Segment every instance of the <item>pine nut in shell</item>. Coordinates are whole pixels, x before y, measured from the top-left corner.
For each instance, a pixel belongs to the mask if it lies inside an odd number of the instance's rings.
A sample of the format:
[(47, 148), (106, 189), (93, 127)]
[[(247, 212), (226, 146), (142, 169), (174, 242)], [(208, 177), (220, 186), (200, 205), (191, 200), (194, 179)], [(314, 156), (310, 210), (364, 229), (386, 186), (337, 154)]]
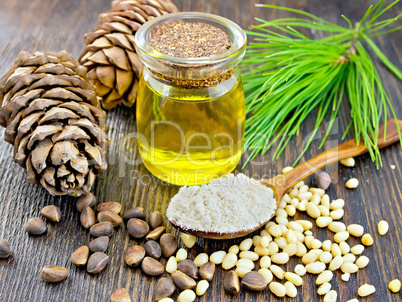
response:
[(331, 178), (329, 174), (321, 171), (322, 172), (317, 172), (316, 183), (317, 183), (317, 187), (321, 189), (325, 190), (330, 186), (331, 182)]
[(61, 213), (60, 208), (54, 205), (49, 205), (42, 208), (41, 213), (42, 216), (49, 220), (53, 222), (59, 222), (61, 218)]
[(38, 236), (43, 234), (45, 233), (47, 228), (45, 223), (41, 218), (35, 217), (34, 218), (30, 218), (25, 224), (24, 227), (25, 231), (29, 233), (30, 235), (34, 235)]
[(89, 255), (89, 248), (86, 246), (81, 246), (74, 251), (70, 258), (70, 260), (74, 265), (79, 266), (85, 266), (87, 262)]
[(269, 284), (269, 288), (272, 293), (278, 297), (284, 297), (286, 294), (287, 290), (285, 286), (280, 283), (276, 282), (272, 282)]
[(168, 257), (172, 256), (176, 251), (178, 246), (178, 241), (176, 237), (172, 234), (168, 233), (166, 233), (161, 236), (159, 241), (161, 249), (162, 249), (163, 256), (167, 258)]
[(12, 250), (10, 245), (8, 241), (4, 239), (0, 239), (0, 259), (5, 259), (12, 255)]
[(260, 291), (264, 290), (267, 286), (267, 283), (265, 278), (260, 273), (253, 271), (252, 271), (248, 273), (243, 277), (241, 282), (244, 287), (249, 290), (256, 291)]
[(170, 298), (173, 294), (175, 290), (175, 286), (171, 278), (161, 277), (157, 282), (155, 286), (155, 301), (159, 301), (165, 298)]
[(208, 288), (209, 288), (209, 284), (207, 280), (202, 280), (200, 281), (199, 281), (196, 287), (196, 293), (199, 297), (200, 296), (204, 295)]
[(183, 290), (190, 289), (196, 287), (196, 281), (192, 278), (182, 272), (178, 270), (175, 270), (171, 275), (172, 279), (174, 283), (178, 289)]
[(136, 218), (138, 219), (145, 220), (146, 215), (145, 210), (144, 208), (140, 207), (136, 207), (126, 211), (123, 216), (123, 219), (128, 220), (132, 218)]
[(361, 286), (360, 286), (358, 290), (358, 295), (361, 297), (365, 297), (370, 295), (374, 293), (376, 289), (375, 288), (373, 285), (365, 284)]
[(213, 278), (215, 272), (216, 266), (214, 263), (210, 262), (203, 264), (199, 269), (199, 276), (203, 279), (209, 281), (211, 281)]
[(130, 246), (125, 252), (123, 257), (125, 261), (126, 264), (130, 266), (135, 267), (139, 266), (140, 264), (144, 258), (146, 253), (145, 249), (141, 246), (137, 245), (133, 245), (135, 246)]
[(151, 257), (146, 257), (142, 260), (141, 264), (141, 268), (144, 273), (150, 276), (155, 276), (163, 274), (164, 270), (165, 270), (164, 266), (158, 261), (155, 259)]
[(388, 285), (388, 288), (394, 293), (396, 293), (400, 291), (401, 287), (401, 281), (397, 279), (392, 280)]
[(60, 282), (67, 278), (68, 274), (69, 274), (69, 270), (63, 267), (51, 265), (46, 265), (48, 266), (43, 267), (40, 272), (40, 277), (45, 281), (53, 283)]
[(95, 215), (92, 209), (93, 208), (88, 207), (81, 211), (80, 217), (80, 221), (82, 226), (87, 229), (91, 228), (96, 222)]
[(197, 279), (199, 274), (199, 271), (197, 267), (194, 262), (188, 259), (187, 259), (178, 263), (178, 265), (177, 269), (183, 273), (194, 279)]
[(120, 289), (115, 290), (112, 294), (110, 298), (110, 302), (132, 302), (132, 301), (126, 289), (122, 288), (118, 288)]
[(166, 232), (166, 228), (163, 226), (161, 226), (156, 228), (147, 234), (145, 238), (147, 240), (152, 240), (156, 241), (159, 240), (162, 235)]
[(95, 237), (107, 236), (110, 237), (113, 235), (114, 230), (113, 225), (109, 222), (99, 222), (91, 227), (90, 230), (91, 235)]
[(379, 234), (383, 236), (384, 235), (388, 232), (389, 228), (389, 226), (387, 222), (388, 221), (382, 220), (380, 222), (379, 220), (378, 226), (378, 230)]
[(97, 252), (105, 252), (107, 249), (109, 242), (109, 237), (105, 236), (101, 236), (91, 241), (88, 245), (90, 251), (94, 253)]
[(93, 207), (96, 203), (96, 197), (91, 193), (89, 192), (82, 195), (77, 199), (76, 204), (76, 208), (78, 212), (82, 212), (85, 208), (89, 207)]
[(136, 218), (132, 218), (128, 220), (127, 225), (127, 229), (129, 234), (133, 237), (139, 239), (145, 237), (148, 233), (150, 229), (148, 223), (140, 219)]
[(240, 283), (238, 273), (232, 270), (225, 274), (223, 282), (224, 288), (226, 291), (232, 294), (236, 294), (239, 293), (240, 289)]
[(96, 252), (89, 257), (86, 268), (88, 273), (95, 274), (99, 273), (106, 267), (109, 262), (109, 257), (105, 254), (101, 252)]
[(158, 211), (155, 211), (151, 212), (148, 218), (148, 223), (152, 229), (154, 229), (160, 226), (162, 226), (163, 222), (163, 218), (162, 214)]
[(106, 203), (102, 203), (98, 204), (97, 209), (98, 212), (106, 211), (110, 211), (116, 214), (119, 214), (121, 211), (122, 207), (120, 203), (116, 202), (104, 202)]
[(118, 215), (113, 212), (109, 211), (103, 211), (98, 213), (97, 218), (99, 222), (109, 222), (115, 227), (116, 227), (120, 226), (123, 222), (122, 218)]

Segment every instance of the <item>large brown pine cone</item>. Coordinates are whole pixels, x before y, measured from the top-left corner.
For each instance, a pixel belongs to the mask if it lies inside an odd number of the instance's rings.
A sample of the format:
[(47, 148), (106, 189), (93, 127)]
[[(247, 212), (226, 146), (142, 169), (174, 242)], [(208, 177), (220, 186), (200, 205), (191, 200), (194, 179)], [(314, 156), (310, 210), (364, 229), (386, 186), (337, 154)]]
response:
[(161, 15), (178, 11), (175, 5), (169, 0), (114, 0), (110, 11), (99, 15), (99, 26), (93, 32), (89, 33), (84, 36), (86, 46), (79, 59), (81, 63), (88, 68), (88, 76), (93, 82), (96, 88), (96, 92), (98, 96), (102, 97), (102, 106), (106, 109), (110, 109), (121, 103), (130, 107), (135, 103), (138, 85), (138, 79), (142, 64), (136, 54), (134, 46), (134, 35), (141, 25), (153, 18)]
[(14, 145), (14, 161), (24, 168), (28, 178), (31, 182), (42, 185), (53, 195), (67, 195), (78, 196), (90, 190), (92, 186), (96, 175), (107, 168), (106, 158), (105, 154), (108, 142), (107, 136), (105, 132), (105, 113), (100, 107), (95, 94), (94, 87), (88, 83), (86, 76), (86, 68), (82, 66), (66, 52), (62, 51), (58, 53), (37, 53), (20, 52), (12, 67), (0, 80), (0, 125), (6, 127), (5, 134), (5, 140)]

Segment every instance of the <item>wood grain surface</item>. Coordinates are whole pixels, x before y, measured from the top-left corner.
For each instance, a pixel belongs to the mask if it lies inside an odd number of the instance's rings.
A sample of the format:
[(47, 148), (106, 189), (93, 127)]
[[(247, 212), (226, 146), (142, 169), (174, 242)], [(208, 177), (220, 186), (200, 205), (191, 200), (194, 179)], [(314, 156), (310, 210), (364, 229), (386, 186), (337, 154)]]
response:
[[(41, 302), (46, 301), (109, 301), (110, 294), (117, 288), (126, 287), (134, 301), (152, 301), (156, 279), (143, 275), (139, 269), (127, 268), (121, 255), (127, 247), (138, 242), (129, 237), (124, 226), (118, 229), (112, 238), (107, 253), (112, 260), (106, 270), (97, 276), (92, 276), (70, 264), (69, 257), (74, 249), (89, 242), (89, 233), (81, 227), (73, 198), (65, 197), (52, 197), (43, 189), (29, 183), (20, 167), (12, 161), (12, 146), (3, 141), (4, 131), (0, 130), (0, 237), (8, 240), (13, 248), (12, 258), (0, 261), (0, 302), (19, 301)], [(376, 286), (375, 294), (360, 301), (401, 301), (402, 293), (392, 294), (387, 288), (389, 281), (395, 278), (402, 279), (402, 150), (398, 143), (381, 151), (384, 166), (378, 169), (367, 155), (356, 158), (357, 166), (350, 169), (334, 163), (325, 169), (335, 181), (327, 191), (331, 198), (342, 198), (346, 200), (344, 222), (362, 224), (367, 232), (372, 233), (375, 244), (363, 253), (371, 259), (368, 267), (351, 276), (350, 281), (346, 283), (340, 280), (341, 273), (337, 272), (331, 282), (332, 288), (339, 292), (338, 301), (345, 301), (357, 297), (357, 288), (365, 282)], [(83, 34), (96, 28), (99, 13), (109, 10), (110, 0), (2, 0), (0, 11), (0, 75), (6, 72), (19, 51), (56, 51), (65, 49), (77, 57), (83, 48)], [(136, 142), (133, 138), (135, 127), (134, 109), (119, 107), (107, 113), (110, 141), (109, 158), (110, 168), (97, 179), (93, 191), (100, 202), (115, 201), (122, 203), (124, 211), (138, 205), (144, 207), (148, 213), (154, 210), (165, 211), (170, 199), (178, 190), (177, 186), (164, 184), (150, 175), (139, 160)], [(233, 20), (247, 30), (253, 22), (253, 16), (268, 19), (290, 16), (288, 13), (253, 7), (255, 3), (274, 3), (302, 9), (333, 22), (345, 24), (341, 17), (342, 13), (357, 22), (372, 1), (360, 0), (288, 0), (284, 1), (208, 0), (173, 0), (181, 11), (202, 11), (221, 15)], [(224, 271), (218, 269), (207, 293), (198, 301), (321, 301), (316, 292), (315, 278), (310, 275), (303, 277), (304, 282), (295, 299), (284, 298), (278, 299), (267, 290), (257, 293), (242, 290), (236, 297), (226, 294), (222, 286)], [(315, 119), (314, 115), (302, 126), (303, 132), (291, 141), (284, 154), (277, 161), (272, 159), (273, 150), (247, 166), (243, 171), (251, 176), (272, 177), (297, 158), (307, 134), (313, 129)], [(48, 234), (38, 237), (28, 236), (23, 229), (24, 223), (31, 217), (40, 216), (41, 207), (52, 203), (60, 207), (63, 215), (61, 223), (48, 225)], [(402, 33), (399, 31), (374, 40), (392, 62), (401, 69), (401, 49)], [(398, 116), (402, 118), (402, 85), (381, 64), (377, 64), (384, 83)], [(48, 264), (64, 266), (71, 270), (67, 280), (59, 284), (47, 284), (39, 278), (39, 269)], [(195, 247), (190, 250), (191, 258), (201, 252), (210, 253), (240, 242), (240, 239), (224, 241), (198, 239)], [(348, 123), (348, 107), (345, 102), (325, 149), (341, 143), (340, 138)], [(389, 221), (390, 231), (386, 236), (378, 236), (377, 223), (382, 219)], [(354, 190), (345, 189), (345, 181), (353, 176), (360, 180), (360, 186)], [(318, 149), (319, 138), (306, 153), (303, 159), (308, 159), (323, 151)], [(314, 226), (313, 233), (321, 240), (334, 238), (332, 232), (320, 231)], [(402, 12), (402, 7), (398, 3), (385, 17), (396, 16)], [(300, 258), (293, 258), (284, 268), (290, 271), (300, 262)], [(308, 219), (306, 215), (297, 213), (296, 218)], [(350, 244), (358, 243), (358, 239), (351, 239)], [(312, 177), (307, 182), (314, 185), (315, 181)], [(170, 227), (170, 232), (181, 235)]]

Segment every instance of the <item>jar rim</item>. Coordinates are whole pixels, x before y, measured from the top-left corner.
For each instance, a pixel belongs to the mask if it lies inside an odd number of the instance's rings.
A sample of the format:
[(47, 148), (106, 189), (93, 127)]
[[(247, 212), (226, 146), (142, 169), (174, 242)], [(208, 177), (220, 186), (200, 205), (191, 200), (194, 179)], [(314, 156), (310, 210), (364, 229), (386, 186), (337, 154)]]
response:
[[(136, 32), (135, 39), (135, 46), (137, 49), (137, 53), (142, 61), (144, 56), (148, 56), (156, 59), (159, 61), (168, 61), (173, 64), (176, 63), (182, 65), (209, 65), (219, 63), (227, 60), (240, 52), (243, 58), (247, 37), (243, 29), (234, 22), (224, 17), (212, 14), (200, 12), (179, 12), (177, 13), (167, 14), (154, 18), (147, 22)], [(227, 50), (219, 54), (207, 57), (195, 57), (188, 58), (178, 57), (162, 53), (153, 48), (148, 41), (148, 33), (156, 26), (165, 22), (176, 20), (180, 19), (183, 20), (188, 20), (192, 22), (196, 20), (202, 21), (218, 27), (227, 33), (231, 41), (231, 47)]]

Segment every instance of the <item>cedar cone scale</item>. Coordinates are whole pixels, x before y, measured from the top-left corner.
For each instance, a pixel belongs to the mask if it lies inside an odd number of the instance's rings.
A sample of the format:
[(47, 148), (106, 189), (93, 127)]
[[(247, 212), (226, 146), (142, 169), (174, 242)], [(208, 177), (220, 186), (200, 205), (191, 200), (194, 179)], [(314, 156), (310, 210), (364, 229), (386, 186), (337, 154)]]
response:
[(52, 52), (46, 53), (36, 52), (32, 54), (23, 51), (19, 53), (11, 68), (0, 80), (0, 125), (6, 128), (4, 138), (9, 143), (14, 145), (14, 161), (24, 168), (29, 181), (41, 185), (52, 195), (65, 195), (78, 196), (87, 192), (91, 189), (96, 175), (103, 171), (107, 168), (106, 151), (108, 140), (105, 130), (105, 122), (106, 114), (101, 108), (95, 94), (94, 87), (88, 83), (85, 67), (81, 66), (71, 55), (64, 51), (57, 53)]
[(86, 45), (79, 59), (80, 63), (88, 68), (88, 76), (95, 86), (97, 95), (102, 98), (102, 105), (104, 109), (111, 109), (121, 103), (130, 108), (135, 103), (138, 86), (138, 81), (142, 66), (142, 64), (135, 52), (134, 41), (134, 37), (141, 25), (155, 17), (169, 13), (178, 12), (177, 7), (169, 0), (113, 0), (111, 6), (111, 10), (99, 16), (99, 26), (92, 32), (85, 34), (84, 38)]

